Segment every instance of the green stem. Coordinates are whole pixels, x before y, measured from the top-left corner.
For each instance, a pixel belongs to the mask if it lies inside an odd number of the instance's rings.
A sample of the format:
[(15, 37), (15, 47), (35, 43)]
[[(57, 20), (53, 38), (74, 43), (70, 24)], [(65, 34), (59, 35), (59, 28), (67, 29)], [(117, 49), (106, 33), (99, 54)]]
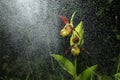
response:
[(116, 73), (120, 72), (119, 71), (120, 63), (120, 55), (119, 53), (118, 62)]
[[(119, 71), (120, 65), (120, 54), (119, 54), (117, 67), (116, 73), (120, 72)], [(117, 80), (117, 78), (114, 79)]]
[(75, 68), (74, 79), (75, 80), (77, 80), (77, 57), (75, 56), (74, 62)]

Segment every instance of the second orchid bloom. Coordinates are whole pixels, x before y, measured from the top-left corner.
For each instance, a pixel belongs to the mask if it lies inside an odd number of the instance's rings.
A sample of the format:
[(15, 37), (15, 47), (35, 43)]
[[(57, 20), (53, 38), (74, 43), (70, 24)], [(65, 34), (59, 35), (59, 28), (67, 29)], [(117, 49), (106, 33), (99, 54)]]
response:
[(64, 28), (60, 31), (60, 35), (64, 37), (65, 37), (71, 34), (72, 32), (72, 28), (68, 20), (65, 16), (61, 16), (62, 21), (66, 24), (65, 25)]

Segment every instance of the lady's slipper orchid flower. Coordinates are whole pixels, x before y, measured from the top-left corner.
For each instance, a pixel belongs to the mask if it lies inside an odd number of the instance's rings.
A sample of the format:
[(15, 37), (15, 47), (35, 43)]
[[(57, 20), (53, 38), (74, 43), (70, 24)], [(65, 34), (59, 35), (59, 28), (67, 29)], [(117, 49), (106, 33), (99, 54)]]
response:
[(60, 31), (60, 35), (64, 37), (65, 37), (71, 34), (72, 32), (72, 28), (70, 24), (68, 19), (64, 16), (61, 16), (62, 21), (66, 24), (65, 25), (64, 28)]
[(80, 49), (78, 45), (76, 43), (71, 49), (71, 54), (72, 52), (73, 56), (78, 56), (80, 52)]

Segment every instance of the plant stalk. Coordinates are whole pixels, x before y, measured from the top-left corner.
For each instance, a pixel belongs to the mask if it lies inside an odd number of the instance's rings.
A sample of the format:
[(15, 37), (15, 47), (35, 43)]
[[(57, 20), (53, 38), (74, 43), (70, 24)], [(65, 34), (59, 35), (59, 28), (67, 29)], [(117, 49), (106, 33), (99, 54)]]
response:
[(116, 73), (120, 72), (119, 71), (120, 63), (120, 55), (119, 53), (118, 62)]
[[(118, 73), (120, 68), (120, 54), (119, 54), (117, 67), (116, 73)], [(117, 80), (117, 78), (114, 79)]]
[(74, 76), (74, 80), (77, 80), (77, 58), (76, 55), (74, 59), (75, 71)]

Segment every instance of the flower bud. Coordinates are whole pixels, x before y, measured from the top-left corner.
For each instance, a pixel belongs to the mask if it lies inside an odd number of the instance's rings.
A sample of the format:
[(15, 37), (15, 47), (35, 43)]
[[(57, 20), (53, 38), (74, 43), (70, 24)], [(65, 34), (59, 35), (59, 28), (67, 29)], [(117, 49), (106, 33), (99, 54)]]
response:
[(75, 56), (79, 55), (80, 51), (80, 48), (79, 47), (75, 45), (75, 46), (72, 47), (71, 52), (74, 56)]

